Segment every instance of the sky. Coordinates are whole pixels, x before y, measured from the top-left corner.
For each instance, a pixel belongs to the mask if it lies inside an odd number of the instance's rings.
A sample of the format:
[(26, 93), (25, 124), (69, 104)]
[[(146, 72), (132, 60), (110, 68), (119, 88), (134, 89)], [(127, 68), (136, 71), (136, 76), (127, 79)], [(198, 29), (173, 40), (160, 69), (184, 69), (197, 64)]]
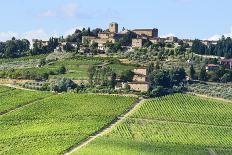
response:
[(107, 28), (110, 22), (117, 22), (121, 30), (123, 26), (127, 29), (142, 28), (159, 28), (159, 37), (170, 36), (176, 36), (180, 38), (199, 39), (207, 39), (214, 40), (219, 38), (223, 35), (228, 36), (232, 36), (232, 1), (230, 0), (1, 0), (0, 7), (0, 17), (1, 21), (0, 26), (0, 41), (4, 41), (10, 39), (14, 36), (17, 38), (26, 38), (30, 40), (34, 38), (45, 39), (45, 40), (52, 36), (65, 36), (74, 32), (74, 29), (86, 27), (94, 28), (99, 27), (105, 29)]

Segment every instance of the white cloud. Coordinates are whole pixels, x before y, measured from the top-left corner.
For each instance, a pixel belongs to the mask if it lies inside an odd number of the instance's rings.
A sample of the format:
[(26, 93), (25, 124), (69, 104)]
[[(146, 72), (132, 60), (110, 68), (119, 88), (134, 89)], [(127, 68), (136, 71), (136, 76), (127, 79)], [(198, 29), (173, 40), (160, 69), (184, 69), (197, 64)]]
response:
[(232, 37), (232, 27), (231, 25), (230, 32), (222, 34), (216, 34), (206, 39), (207, 40), (218, 40), (224, 35), (226, 37)]
[(57, 15), (55, 11), (51, 10), (47, 10), (43, 12), (38, 15), (40, 17), (55, 17)]
[(34, 30), (21, 33), (9, 31), (7, 32), (0, 32), (0, 41), (5, 41), (11, 39), (13, 37), (15, 37), (19, 39), (24, 39), (22, 38), (28, 39), (31, 43), (32, 39), (40, 39), (47, 40), (51, 37), (53, 36), (55, 37), (59, 36), (55, 33), (57, 32), (51, 32), (49, 33), (43, 29), (36, 29), (38, 30)]
[(6, 32), (0, 32), (0, 41), (5, 41), (11, 39), (13, 37), (18, 37), (19, 36), (18, 33), (10, 31)]
[(162, 38), (165, 38), (173, 36), (176, 36), (172, 33), (167, 33), (169, 34), (159, 36)]
[(74, 33), (76, 29), (78, 29), (82, 30), (84, 28), (80, 26), (79, 27), (75, 27), (71, 28), (64, 32), (64, 37), (65, 37)]
[(73, 17), (77, 16), (78, 10), (78, 5), (74, 3), (68, 3), (54, 9), (52, 9), (46, 10), (38, 14), (38, 17), (44, 18), (57, 17), (62, 17), (60, 18), (66, 17), (64, 18), (69, 17)]
[(63, 16), (68, 17), (75, 17), (77, 15), (77, 11), (78, 9), (77, 4), (71, 3), (69, 4), (67, 4), (61, 7), (60, 12)]

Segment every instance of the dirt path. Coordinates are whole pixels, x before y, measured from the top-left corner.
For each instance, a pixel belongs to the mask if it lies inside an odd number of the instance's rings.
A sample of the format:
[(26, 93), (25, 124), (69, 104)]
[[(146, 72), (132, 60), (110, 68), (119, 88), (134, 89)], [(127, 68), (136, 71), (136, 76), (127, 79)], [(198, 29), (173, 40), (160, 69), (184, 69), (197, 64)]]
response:
[(163, 120), (155, 119), (145, 118), (141, 118), (127, 117), (127, 119), (134, 120), (149, 122), (164, 123), (171, 123), (176, 124), (176, 123), (188, 125), (192, 125), (207, 126), (213, 127), (224, 128), (232, 128), (232, 126), (228, 125), (221, 125), (207, 124), (194, 122), (180, 121)]
[(217, 154), (213, 149), (209, 148), (207, 149), (209, 153), (209, 155), (217, 155)]
[(37, 91), (35, 90), (25, 88), (12, 84), (0, 84), (0, 85), (9, 87), (22, 90), (33, 91)]
[(97, 138), (106, 134), (110, 132), (113, 128), (119, 124), (129, 115), (133, 112), (142, 104), (144, 100), (143, 98), (139, 98), (130, 108), (119, 117), (118, 117), (105, 127), (95, 133), (91, 136), (74, 146), (69, 149), (68, 150), (64, 155), (69, 155), (77, 151), (91, 142)]

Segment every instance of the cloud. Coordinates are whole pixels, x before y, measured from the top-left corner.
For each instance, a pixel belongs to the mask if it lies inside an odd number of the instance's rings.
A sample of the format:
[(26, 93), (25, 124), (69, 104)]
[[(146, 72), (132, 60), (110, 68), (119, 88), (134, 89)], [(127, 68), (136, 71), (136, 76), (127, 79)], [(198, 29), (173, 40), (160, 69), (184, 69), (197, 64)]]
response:
[(172, 33), (167, 33), (169, 34), (159, 36), (162, 38), (165, 38), (173, 36), (176, 36)]
[(75, 3), (68, 3), (54, 9), (50, 9), (43, 11), (39, 13), (38, 12), (38, 17), (43, 18), (49, 18), (53, 17), (64, 18), (76, 17), (78, 13), (78, 5)]
[(51, 37), (53, 36), (56, 37), (58, 36), (56, 32), (48, 32), (43, 29), (37, 29), (35, 30), (29, 31), (21, 33), (9, 31), (7, 32), (0, 32), (0, 41), (5, 41), (11, 39), (13, 37), (15, 37), (19, 39), (28, 39), (31, 43), (32, 39), (38, 39), (47, 40)]
[(57, 14), (55, 14), (57, 13), (52, 10), (47, 10), (43, 12), (38, 15), (40, 17), (56, 17)]
[(226, 37), (232, 37), (232, 27), (231, 25), (230, 32), (222, 34), (216, 34), (206, 39), (207, 40), (218, 40), (224, 35)]
[(75, 17), (77, 15), (77, 11), (78, 9), (77, 4), (69, 3), (71, 4), (67, 4), (63, 6), (60, 8), (60, 12), (63, 16), (68, 17)]
[(84, 28), (80, 26), (77, 27), (75, 27), (71, 28), (64, 32), (64, 37), (65, 37), (74, 33), (76, 29), (78, 29), (82, 30)]

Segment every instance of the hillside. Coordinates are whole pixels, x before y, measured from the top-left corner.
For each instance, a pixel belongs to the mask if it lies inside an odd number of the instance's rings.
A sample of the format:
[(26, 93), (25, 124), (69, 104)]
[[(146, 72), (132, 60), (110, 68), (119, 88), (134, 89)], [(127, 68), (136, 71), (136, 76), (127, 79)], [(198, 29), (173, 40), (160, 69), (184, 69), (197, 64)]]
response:
[(206, 155), (213, 152), (219, 154), (223, 154), (227, 155), (231, 154), (232, 138), (231, 140), (232, 128), (231, 123), (232, 105), (221, 101), (211, 100), (194, 96), (178, 94), (174, 95), (162, 97), (145, 101), (140, 107), (119, 125), (107, 134), (99, 138), (73, 154), (87, 155), (94, 154), (98, 155), (109, 154), (151, 154), (170, 155), (168, 154), (180, 155), (184, 154), (193, 155)]
[[(3, 112), (0, 116), (0, 131), (1, 129), (0, 138), (0, 154), (29, 154), (27, 155), (36, 154), (60, 154), (65, 152), (78, 143), (87, 138), (114, 120), (119, 115), (125, 111), (135, 102), (136, 98), (132, 97), (128, 97), (108, 95), (80, 94), (69, 93), (59, 94), (43, 93), (34, 91), (14, 90), (6, 90), (7, 88), (1, 86), (0, 91), (1, 100), (0, 101), (0, 108)], [(30, 98), (34, 95), (33, 99)]]

